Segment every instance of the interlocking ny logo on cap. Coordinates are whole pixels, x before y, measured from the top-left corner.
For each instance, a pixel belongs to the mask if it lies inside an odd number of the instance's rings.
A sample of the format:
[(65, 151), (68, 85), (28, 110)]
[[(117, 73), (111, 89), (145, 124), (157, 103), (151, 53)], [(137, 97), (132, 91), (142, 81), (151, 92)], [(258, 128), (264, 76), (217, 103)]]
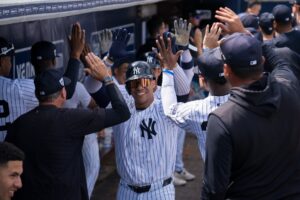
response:
[(257, 60), (252, 60), (254, 61), (250, 61), (250, 66), (252, 66), (257, 64)]
[(62, 77), (59, 81), (59, 83), (62, 85), (60, 86), (64, 86), (64, 81)]
[(133, 74), (135, 75), (139, 75), (140, 73), (140, 68), (136, 67), (134, 67), (133, 70)]
[(147, 59), (148, 64), (149, 63), (153, 63), (153, 57), (152, 56), (148, 56)]

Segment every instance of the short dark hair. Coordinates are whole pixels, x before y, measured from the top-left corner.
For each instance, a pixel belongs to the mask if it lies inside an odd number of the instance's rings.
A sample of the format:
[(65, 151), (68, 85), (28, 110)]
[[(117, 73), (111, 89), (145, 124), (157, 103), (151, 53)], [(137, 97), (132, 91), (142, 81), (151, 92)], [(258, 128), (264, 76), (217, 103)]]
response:
[(24, 155), (23, 151), (14, 145), (10, 143), (6, 142), (0, 142), (0, 166), (5, 165), (10, 161), (23, 161), (25, 159), (25, 155)]
[(247, 78), (254, 77), (261, 74), (261, 72), (262, 74), (264, 70), (264, 66), (262, 62), (261, 64), (260, 64), (254, 68), (249, 68), (241, 69), (240, 71), (240, 69), (236, 67), (232, 67), (229, 65), (230, 66), (233, 73), (240, 78), (244, 79)]
[(40, 102), (42, 103), (47, 102), (51, 102), (59, 97), (59, 96), (61, 92), (61, 90), (54, 93), (46, 96), (42, 96), (37, 93), (37, 90), (35, 90), (35, 94), (36, 96), (39, 101)]
[(31, 62), (33, 66), (35, 71), (35, 75), (39, 75), (39, 74), (47, 69), (49, 69), (53, 67), (55, 65), (53, 64), (55, 61), (55, 57), (54, 59), (44, 60), (32, 60)]
[(257, 5), (261, 5), (261, 2), (255, 1), (249, 1), (247, 5), (247, 8), (251, 8)]
[(214, 78), (216, 79), (211, 79), (211, 81), (212, 81), (219, 85), (225, 85), (227, 82), (226, 78), (223, 76), (222, 77)]
[(162, 18), (158, 16), (153, 16), (147, 23), (147, 27), (148, 31), (152, 37), (153, 35), (154, 37), (154, 34), (158, 32), (159, 29), (163, 22), (164, 22)]

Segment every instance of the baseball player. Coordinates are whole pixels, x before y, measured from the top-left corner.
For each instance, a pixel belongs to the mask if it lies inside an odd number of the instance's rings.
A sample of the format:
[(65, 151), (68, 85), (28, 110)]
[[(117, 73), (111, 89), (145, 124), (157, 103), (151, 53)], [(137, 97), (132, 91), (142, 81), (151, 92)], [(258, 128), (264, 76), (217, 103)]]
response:
[[(219, 48), (214, 48), (218, 46), (218, 39), (220, 35), (221, 31), (215, 22), (209, 30), (209, 26), (206, 27), (205, 36), (203, 42), (204, 42), (203, 46), (207, 49), (198, 59), (197, 62), (200, 72), (199, 78), (200, 86), (209, 92), (209, 96), (205, 99), (192, 101), (187, 103), (181, 103), (175, 104), (171, 106), (171, 111), (168, 116), (180, 127), (188, 131), (193, 133), (197, 136), (199, 149), (203, 160), (205, 159), (205, 152), (206, 130), (207, 121), (209, 113), (216, 109), (217, 107), (226, 102), (229, 96), (229, 91), (230, 87), (225, 78), (224, 79), (223, 68), (224, 63), (221, 57), (221, 53)], [(170, 96), (170, 93), (162, 93), (162, 95)]]
[[(0, 122), (0, 141), (3, 141), (6, 135), (9, 125), (17, 118), (21, 115), (27, 112), (38, 105), (38, 101), (35, 96), (35, 89), (34, 84), (32, 79), (22, 79), (12, 80), (7, 78), (10, 72), (11, 68), (11, 58), (14, 54), (14, 48), (13, 44), (9, 44), (4, 38), (0, 38), (0, 45), (1, 49), (0, 54), (0, 98), (1, 115)], [(84, 44), (82, 41), (84, 41), (84, 33), (81, 29), (80, 25), (78, 23), (73, 26), (71, 40), (72, 51), (70, 53), (71, 56), (69, 62), (65, 75), (69, 77), (73, 81), (76, 83), (78, 76), (78, 71), (80, 63), (79, 58), (81, 52)], [(55, 57), (55, 46), (52, 44), (50, 51), (38, 51), (37, 53), (49, 55), (53, 55)], [(73, 95), (75, 84), (71, 84), (67, 89), (69, 99)], [(40, 71), (35, 69), (37, 75)], [(38, 57), (43, 55), (34, 54)], [(55, 64), (55, 58), (52, 62)]]
[[(131, 64), (126, 74), (126, 88), (133, 98), (126, 99), (132, 115), (129, 120), (121, 124), (114, 127), (114, 134), (116, 154), (117, 168), (121, 178), (117, 195), (117, 199), (128, 199), (132, 200), (137, 199), (175, 199), (175, 192), (171, 177), (174, 171), (178, 127), (166, 116), (169, 111), (167, 106), (177, 102), (174, 87), (174, 72), (172, 69), (178, 67), (177, 63), (180, 53), (172, 54), (171, 49), (171, 43), (169, 39), (168, 48), (161, 52), (162, 55), (169, 53), (165, 56), (166, 66), (174, 66), (163, 70), (163, 80), (161, 90), (172, 90), (170, 98), (156, 99), (153, 94), (153, 89), (155, 85), (154, 76), (147, 62), (141, 61), (137, 61)], [(164, 43), (162, 38), (160, 38), (160, 43)]]
[[(206, 99), (197, 100), (185, 103), (180, 103), (172, 105), (172, 110), (168, 116), (180, 127), (192, 133), (196, 134), (198, 140), (198, 144), (201, 155), (204, 161), (205, 155), (206, 127), (209, 113), (216, 109), (218, 107), (225, 102), (226, 102), (229, 96), (228, 92), (230, 87), (223, 75), (223, 63), (219, 49), (214, 49), (203, 53), (198, 60), (198, 65), (201, 72), (199, 76), (200, 87), (205, 88), (210, 92), (208, 97), (204, 98)], [(162, 93), (162, 95), (170, 96), (170, 93)]]
[(27, 79), (13, 80), (8, 77), (12, 67), (11, 60), (14, 53), (14, 48), (13, 44), (9, 44), (4, 38), (0, 38), (0, 88), (1, 86), (0, 94), (0, 106), (1, 110), (0, 125), (0, 141), (4, 141), (9, 125), (18, 117), (22, 114), (32, 109), (38, 105), (38, 102), (34, 94), (33, 80)]
[[(183, 154), (183, 150), (185, 138), (185, 130), (180, 128), (179, 127), (178, 132), (176, 155), (175, 170), (173, 178), (173, 182), (175, 186), (179, 186), (184, 185), (189, 181), (195, 179), (195, 176), (189, 172), (184, 168), (184, 163), (182, 158)], [(175, 84), (175, 88), (182, 85), (181, 80), (183, 80), (187, 83), (190, 83), (191, 78), (193, 75), (193, 62), (192, 57), (189, 50), (185, 50), (181, 56), (181, 66), (186, 67), (183, 70), (186, 76), (186, 80), (177, 77), (176, 68), (174, 74)], [(158, 61), (154, 52), (147, 52), (145, 55), (146, 59), (145, 59), (150, 66), (153, 73), (155, 77), (154, 95), (156, 99), (161, 99), (161, 88), (158, 84), (158, 80), (160, 80), (161, 72), (161, 67)], [(182, 92), (182, 96), (177, 96), (177, 101), (183, 101), (188, 94), (185, 96)]]

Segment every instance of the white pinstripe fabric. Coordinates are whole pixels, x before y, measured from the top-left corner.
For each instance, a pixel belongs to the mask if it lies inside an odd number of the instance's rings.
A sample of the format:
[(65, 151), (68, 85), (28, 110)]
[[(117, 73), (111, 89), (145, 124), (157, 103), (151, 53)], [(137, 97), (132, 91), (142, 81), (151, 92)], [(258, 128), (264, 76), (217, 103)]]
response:
[(205, 159), (205, 147), (206, 135), (206, 131), (201, 128), (202, 123), (207, 122), (209, 113), (210, 113), (222, 104), (228, 100), (229, 95), (221, 96), (212, 96), (210, 95), (206, 98), (201, 100), (197, 100), (185, 103), (181, 103), (175, 104), (171, 106), (171, 111), (168, 116), (180, 127), (185, 130), (193, 133), (197, 136), (199, 149), (203, 160)]
[[(9, 115), (5, 117), (0, 117), (0, 126), (2, 127), (6, 125), (6, 123), (12, 123), (16, 118), (32, 109), (38, 105), (38, 101), (35, 96), (35, 87), (32, 79), (17, 79), (13, 80), (0, 76), (0, 99), (3, 103), (5, 100), (8, 104)], [(0, 141), (4, 140), (7, 132), (5, 129), (0, 132)], [(3, 106), (1, 103), (0, 108), (0, 113), (3, 115), (5, 111)]]
[(184, 129), (178, 128), (177, 144), (176, 157), (175, 167), (175, 171), (179, 172), (183, 170), (184, 168), (183, 155), (183, 151), (185, 139), (186, 133)]
[[(100, 162), (99, 147), (96, 134), (92, 133), (93, 134), (86, 135), (84, 139), (82, 150), (83, 159), (88, 190), (89, 198), (91, 197), (93, 190), (99, 174), (100, 168)], [(79, 108), (77, 107), (85, 108), (87, 109), (89, 104), (91, 100), (91, 96), (90, 95), (85, 88), (82, 83), (78, 82), (77, 82), (75, 90), (73, 96), (65, 102), (64, 107), (67, 108)]]
[[(164, 114), (169, 110), (163, 108), (163, 104), (167, 109), (169, 104), (170, 105), (176, 102), (174, 87), (174, 77), (168, 74), (163, 76), (163, 82), (162, 87), (157, 89), (154, 95), (155, 96), (154, 101), (148, 108), (140, 111), (136, 110), (134, 100), (132, 96), (128, 95), (127, 91), (122, 87), (119, 88), (125, 99), (132, 115), (130, 119), (125, 122), (113, 127), (113, 133), (115, 144), (116, 159), (118, 172), (121, 177), (121, 183), (118, 192), (117, 199), (124, 199), (128, 200), (137, 199), (175, 199), (175, 193), (173, 184), (158, 188), (157, 190), (138, 194), (132, 191), (128, 186), (128, 184), (138, 186), (150, 185), (159, 181), (171, 177), (174, 171), (176, 151), (178, 127)], [(150, 127), (151, 119), (156, 134), (150, 134), (152, 138), (146, 133), (143, 134), (141, 127), (140, 127), (143, 121)], [(174, 91), (174, 97), (170, 101), (166, 99), (160, 100), (160, 94), (161, 90), (170, 90)]]
[[(131, 117), (128, 121), (113, 127), (113, 133), (115, 141), (116, 157), (118, 171), (122, 179), (128, 184), (141, 186), (150, 184), (158, 180), (165, 179), (172, 176), (173, 170), (174, 172), (177, 135), (177, 126), (170, 121), (164, 114), (161, 102), (159, 100), (155, 100), (147, 109), (140, 111), (135, 110), (135, 107), (131, 107)], [(149, 139), (145, 133), (145, 137), (141, 137), (142, 133), (140, 127), (140, 125), (143, 119), (147, 122), (150, 117), (156, 122), (155, 127), (157, 134), (153, 139)]]

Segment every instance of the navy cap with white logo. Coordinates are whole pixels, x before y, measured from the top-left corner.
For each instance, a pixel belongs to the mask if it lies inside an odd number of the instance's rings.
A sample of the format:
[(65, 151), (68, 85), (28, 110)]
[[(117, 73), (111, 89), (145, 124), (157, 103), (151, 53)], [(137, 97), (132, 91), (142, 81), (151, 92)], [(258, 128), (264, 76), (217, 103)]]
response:
[(220, 48), (216, 48), (206, 51), (197, 59), (197, 63), (199, 68), (200, 73), (204, 78), (209, 79), (217, 79), (223, 77), (224, 77), (223, 68), (224, 63), (221, 56)]
[(150, 65), (147, 62), (143, 61), (136, 61), (130, 64), (126, 73), (126, 82), (133, 80), (139, 79), (142, 78), (146, 78), (153, 79), (154, 77), (153, 73), (152, 73)]
[(227, 64), (232, 68), (239, 71), (248, 70), (248, 71), (255, 70), (261, 67), (262, 62), (263, 64), (262, 53), (262, 43), (254, 37), (251, 35), (243, 33), (235, 33), (222, 40), (220, 47), (224, 61)]
[(154, 69), (155, 68), (160, 68), (160, 64), (157, 58), (156, 57), (156, 53), (152, 51), (148, 52), (147, 51), (144, 55), (144, 58), (146, 62), (150, 65), (150, 67)]
[(258, 16), (251, 14), (245, 14), (241, 16), (240, 19), (245, 28), (249, 28), (249, 27), (257, 29), (259, 28), (259, 20)]
[(274, 16), (276, 22), (282, 22), (280, 23), (290, 22), (292, 20), (292, 16), (291, 12), (292, 14), (291, 8), (283, 4), (278, 4), (280, 5), (275, 6), (272, 11), (272, 13)]
[(261, 14), (259, 20), (259, 25), (264, 32), (268, 34), (271, 34), (273, 30), (273, 24), (274, 18), (273, 14), (268, 12), (265, 12)]
[(13, 44), (11, 44), (5, 39), (1, 37), (0, 38), (0, 57), (6, 56), (10, 56), (14, 55), (14, 48)]
[(31, 62), (41, 60), (49, 60), (54, 59), (59, 56), (57, 56), (56, 47), (52, 42), (46, 41), (39, 41), (32, 46), (31, 51)]
[(295, 4), (300, 5), (300, 0), (291, 0), (290, 2), (291, 4)]
[(55, 93), (59, 91), (64, 87), (70, 84), (71, 82), (71, 80), (69, 78), (65, 77), (63, 77), (63, 70), (53, 69), (49, 69), (42, 72), (42, 73), (35, 77), (34, 82), (35, 86), (36, 94), (40, 96), (47, 96)]

